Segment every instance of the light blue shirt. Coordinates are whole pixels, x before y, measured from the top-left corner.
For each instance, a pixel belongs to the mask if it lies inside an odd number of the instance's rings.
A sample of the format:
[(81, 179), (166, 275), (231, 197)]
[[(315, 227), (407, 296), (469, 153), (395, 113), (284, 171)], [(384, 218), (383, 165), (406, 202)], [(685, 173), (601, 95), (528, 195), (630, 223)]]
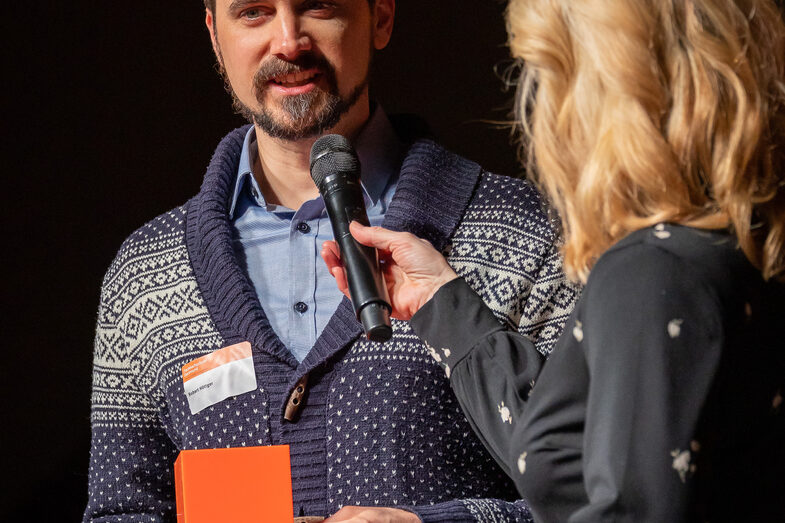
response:
[[(322, 242), (333, 239), (332, 228), (321, 196), (305, 202), (296, 211), (280, 205), (267, 204), (252, 171), (258, 153), (255, 130), (252, 126), (245, 138), (230, 210), (230, 218), (234, 226), (233, 244), (240, 263), (244, 266), (273, 329), (299, 362), (303, 361), (343, 298), (320, 256)], [(384, 111), (378, 105), (354, 143), (361, 165), (361, 179), (368, 216), (372, 226), (381, 224), (395, 190), (401, 161), (402, 147)]]

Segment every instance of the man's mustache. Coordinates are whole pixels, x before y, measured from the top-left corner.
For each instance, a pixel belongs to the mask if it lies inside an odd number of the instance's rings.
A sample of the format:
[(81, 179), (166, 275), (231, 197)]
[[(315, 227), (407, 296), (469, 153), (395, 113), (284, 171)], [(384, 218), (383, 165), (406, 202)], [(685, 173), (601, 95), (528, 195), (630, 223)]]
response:
[(322, 56), (318, 56), (314, 54), (305, 54), (292, 61), (284, 60), (274, 56), (267, 59), (260, 66), (254, 77), (254, 85), (258, 92), (262, 92), (266, 88), (269, 81), (276, 77), (299, 72), (311, 69), (317, 69), (329, 78), (334, 77), (334, 67)]

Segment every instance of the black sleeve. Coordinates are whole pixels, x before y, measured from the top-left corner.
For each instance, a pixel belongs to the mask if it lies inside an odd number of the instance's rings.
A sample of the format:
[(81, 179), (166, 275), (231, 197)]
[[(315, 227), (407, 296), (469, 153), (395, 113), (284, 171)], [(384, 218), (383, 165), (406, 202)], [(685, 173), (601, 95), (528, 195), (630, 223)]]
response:
[(696, 461), (702, 442), (696, 435), (700, 414), (711, 388), (720, 358), (722, 343), (722, 323), (716, 296), (685, 263), (664, 251), (629, 249), (603, 268), (597, 267), (589, 283), (579, 314), (580, 339), (589, 373), (589, 383), (583, 444), (583, 477), (589, 503), (572, 514), (569, 522), (624, 521), (686, 521), (694, 483)]
[(515, 332), (505, 330), (484, 302), (460, 277), (445, 285), (415, 314), (410, 323), (416, 334), (425, 342), (433, 357), (444, 367), (459, 402), (470, 424), (490, 453), (508, 475), (512, 472), (505, 458), (511, 454), (510, 449), (513, 426), (522, 414), (535, 381), (545, 360), (529, 339)]

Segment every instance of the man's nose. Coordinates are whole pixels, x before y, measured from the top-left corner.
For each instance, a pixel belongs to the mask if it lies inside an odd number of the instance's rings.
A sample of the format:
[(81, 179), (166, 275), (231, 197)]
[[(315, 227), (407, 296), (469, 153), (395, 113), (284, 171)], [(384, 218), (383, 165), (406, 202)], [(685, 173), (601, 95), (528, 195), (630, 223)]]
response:
[(302, 32), (299, 19), (295, 13), (283, 11), (279, 13), (275, 22), (275, 31), (271, 48), (271, 52), (280, 58), (290, 60), (294, 59), (301, 53), (311, 49), (311, 38), (306, 34)]

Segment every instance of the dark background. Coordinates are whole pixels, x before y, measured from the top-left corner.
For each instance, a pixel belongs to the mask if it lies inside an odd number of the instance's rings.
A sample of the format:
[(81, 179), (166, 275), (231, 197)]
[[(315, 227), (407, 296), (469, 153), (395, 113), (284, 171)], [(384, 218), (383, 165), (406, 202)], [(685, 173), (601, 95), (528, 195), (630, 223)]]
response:
[[(149, 219), (183, 202), (198, 191), (205, 168), (221, 136), (244, 121), (232, 113), (230, 101), (217, 74), (199, 0), (118, 2), (99, 0), (76, 2), (8, 2), (2, 48), (4, 85), (2, 176), (3, 273), (0, 333), (3, 345), (0, 380), (2, 397), (0, 521), (79, 521), (85, 502), (90, 433), (89, 424), (92, 337), (102, 276), (126, 236)], [(417, 113), (425, 117), (442, 143), (494, 171), (510, 174), (518, 172), (508, 130), (488, 122), (508, 119), (511, 95), (493, 70), (508, 65), (501, 1), (398, 0), (396, 26), (390, 47), (377, 55), (371, 91), (389, 112)]]

